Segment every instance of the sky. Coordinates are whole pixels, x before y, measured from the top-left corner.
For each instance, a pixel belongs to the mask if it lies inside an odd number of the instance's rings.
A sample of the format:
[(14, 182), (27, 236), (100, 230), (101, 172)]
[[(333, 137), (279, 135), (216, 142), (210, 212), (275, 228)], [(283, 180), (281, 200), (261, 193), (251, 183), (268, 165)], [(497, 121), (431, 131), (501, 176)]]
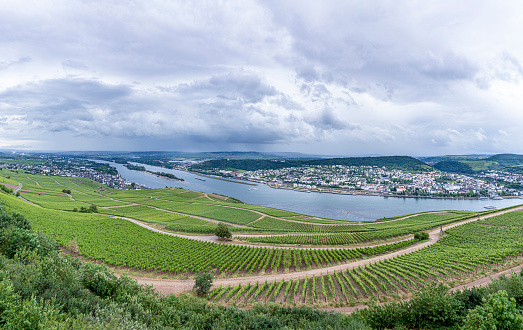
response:
[(523, 152), (523, 3), (519, 1), (387, 1), (306, 1), (267, 0), (211, 1), (111, 1), (39, 0), (10, 1), (0, 0), (0, 148), (27, 150), (63, 150), (283, 151), (331, 155), (426, 155)]

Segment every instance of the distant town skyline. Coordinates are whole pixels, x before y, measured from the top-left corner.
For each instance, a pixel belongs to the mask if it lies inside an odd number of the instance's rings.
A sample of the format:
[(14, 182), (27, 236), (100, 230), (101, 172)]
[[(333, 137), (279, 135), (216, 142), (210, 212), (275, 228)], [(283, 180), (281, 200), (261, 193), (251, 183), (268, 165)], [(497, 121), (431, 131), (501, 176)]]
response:
[(523, 35), (522, 4), (516, 1), (439, 1), (433, 4), (422, 1), (225, 1), (170, 2), (154, 1), (38, 1), (10, 2), (0, 1), (0, 149), (64, 151), (81, 150), (105, 150), (138, 151), (143, 150), (296, 152), (325, 155), (415, 155), (523, 153), (523, 45), (519, 39)]

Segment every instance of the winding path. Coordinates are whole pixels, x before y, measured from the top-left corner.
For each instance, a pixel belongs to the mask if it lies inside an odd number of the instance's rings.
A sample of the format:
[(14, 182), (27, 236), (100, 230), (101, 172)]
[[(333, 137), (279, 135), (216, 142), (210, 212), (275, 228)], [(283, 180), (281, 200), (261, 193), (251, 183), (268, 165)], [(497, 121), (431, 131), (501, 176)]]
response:
[[(325, 273), (349, 269), (384, 260), (416, 251), (436, 243), (439, 240), (440, 228), (429, 233), (429, 241), (394, 252), (376, 257), (322, 268), (282, 274), (275, 274), (252, 276), (229, 278), (218, 278), (214, 280), (214, 286), (222, 286), (252, 283), (257, 281), (262, 282), (266, 281), (270, 283), (281, 280), (286, 280), (302, 278), (306, 276), (311, 277)], [(195, 281), (191, 279), (184, 280), (164, 279), (135, 277), (139, 284), (152, 285), (155, 289), (164, 294), (174, 293), (179, 294), (191, 290)], [(511, 209), (493, 213), (446, 226), (444, 230), (482, 219), (486, 219), (495, 216), (510, 212), (523, 210), (523, 206), (519, 206)]]

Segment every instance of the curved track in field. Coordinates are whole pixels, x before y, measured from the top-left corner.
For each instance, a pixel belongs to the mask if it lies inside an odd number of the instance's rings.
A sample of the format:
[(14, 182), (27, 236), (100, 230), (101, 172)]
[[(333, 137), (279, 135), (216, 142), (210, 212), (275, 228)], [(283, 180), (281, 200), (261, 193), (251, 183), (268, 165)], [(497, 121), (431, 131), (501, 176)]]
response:
[[(436, 243), (439, 240), (440, 228), (429, 233), (429, 241), (397, 251), (383, 255), (367, 259), (316, 269), (295, 272), (283, 274), (271, 274), (263, 275), (228, 278), (218, 278), (213, 281), (214, 286), (222, 286), (242, 284), (243, 285), (257, 281), (261, 283), (266, 281), (270, 283), (281, 280), (287, 280), (316, 276), (327, 272), (331, 272), (349, 269), (402, 255), (416, 251)], [(177, 294), (192, 290), (194, 282), (192, 279), (180, 280), (135, 277), (140, 284), (152, 285), (155, 289), (164, 294), (172, 293)], [(468, 223), (482, 219), (486, 219), (495, 216), (510, 212), (523, 210), (523, 206), (493, 213), (446, 226), (445, 230)]]

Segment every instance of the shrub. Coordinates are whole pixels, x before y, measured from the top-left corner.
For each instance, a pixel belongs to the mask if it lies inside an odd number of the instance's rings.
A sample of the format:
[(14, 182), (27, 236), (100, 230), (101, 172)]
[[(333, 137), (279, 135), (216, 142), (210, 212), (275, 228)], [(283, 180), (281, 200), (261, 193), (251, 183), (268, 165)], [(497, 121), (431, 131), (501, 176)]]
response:
[(198, 295), (201, 296), (205, 295), (209, 292), (212, 285), (213, 275), (206, 272), (204, 273), (199, 275), (195, 277), (195, 283), (193, 289), (195, 289)]
[(9, 258), (13, 258), (16, 253), (21, 250), (25, 249), (28, 251), (36, 251), (38, 254), (41, 248), (39, 238), (37, 234), (25, 229), (15, 228), (13, 230), (5, 234), (8, 238), (8, 245), (7, 249), (5, 253)]
[(82, 282), (86, 288), (87, 288), (98, 296), (103, 298), (105, 297), (112, 296), (117, 288), (118, 283), (117, 278), (110, 270), (110, 269), (103, 265), (99, 265), (91, 263), (86, 263), (83, 269), (83, 275)]
[[(92, 204), (87, 208), (82, 206), (79, 211), (81, 213), (98, 213), (98, 210), (96, 205)], [(75, 212), (74, 210), (77, 208), (75, 208), (74, 207), (73, 212)]]
[(487, 299), (483, 299), (483, 306), (479, 306), (467, 315), (465, 324), (463, 328), (465, 330), (485, 330), (490, 329), (495, 330), (500, 329), (523, 329), (523, 316), (516, 306), (516, 303), (514, 298), (509, 299), (506, 291), (502, 290), (490, 295), (489, 295)]
[(4, 192), (8, 194), (13, 194), (13, 189), (6, 187), (8, 186), (0, 185), (0, 189)]
[(5, 212), (0, 209), (0, 228), (6, 228), (13, 227), (22, 229), (31, 230), (32, 228), (28, 220), (22, 214), (15, 212), (7, 213)]
[(414, 235), (414, 239), (417, 240), (421, 241), (422, 240), (428, 240), (429, 238), (429, 234), (425, 232), (419, 232)]
[(219, 223), (215, 231), (215, 234), (220, 238), (225, 239), (229, 239), (233, 236), (232, 235), (227, 225), (223, 224), (224, 223)]

